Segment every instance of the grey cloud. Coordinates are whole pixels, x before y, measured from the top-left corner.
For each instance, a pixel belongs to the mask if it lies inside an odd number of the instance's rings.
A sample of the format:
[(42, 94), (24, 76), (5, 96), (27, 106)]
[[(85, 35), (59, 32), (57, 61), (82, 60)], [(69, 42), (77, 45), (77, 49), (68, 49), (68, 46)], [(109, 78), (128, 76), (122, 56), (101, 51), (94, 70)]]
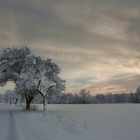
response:
[[(69, 83), (78, 83), (82, 79), (86, 79), (86, 71), (88, 74), (88, 78), (91, 77), (99, 80), (98, 75), (107, 69), (114, 69), (114, 67), (119, 69), (117, 75), (120, 71), (120, 75), (126, 73), (130, 70), (135, 74), (139, 74), (140, 65), (139, 60), (140, 48), (139, 44), (140, 26), (140, 1), (138, 0), (75, 0), (59, 0), (61, 1), (53, 0), (49, 1), (39, 0), (6, 0), (4, 1), (0, 1), (0, 36), (1, 46), (13, 44), (15, 43), (29, 45), (34, 52), (45, 57), (50, 57), (62, 67), (64, 74), (68, 79)], [(105, 84), (121, 84), (125, 86), (131, 86), (123, 75), (121, 80), (116, 77), (110, 77), (109, 73), (108, 76), (112, 79)], [(138, 78), (133, 75), (134, 79), (130, 82), (134, 83), (133, 87), (139, 83)], [(71, 76), (74, 80), (72, 82)], [(89, 82), (88, 84), (93, 84)], [(126, 83), (126, 85), (122, 83)]]

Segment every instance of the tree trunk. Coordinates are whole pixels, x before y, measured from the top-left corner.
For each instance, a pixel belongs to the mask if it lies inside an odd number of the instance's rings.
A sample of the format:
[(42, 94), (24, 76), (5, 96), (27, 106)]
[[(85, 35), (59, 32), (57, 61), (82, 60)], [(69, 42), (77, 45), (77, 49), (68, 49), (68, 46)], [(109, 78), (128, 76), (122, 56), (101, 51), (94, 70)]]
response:
[(45, 112), (46, 108), (46, 100), (44, 95), (43, 97), (43, 109)]
[(37, 89), (37, 92), (42, 96), (43, 100), (43, 109), (45, 112), (46, 108), (46, 97), (45, 96), (41, 91)]
[(30, 103), (27, 99), (26, 102), (26, 110), (30, 110)]
[(26, 110), (30, 110), (30, 106), (31, 102), (33, 99), (33, 97), (27, 97), (27, 95), (25, 95), (26, 103)]

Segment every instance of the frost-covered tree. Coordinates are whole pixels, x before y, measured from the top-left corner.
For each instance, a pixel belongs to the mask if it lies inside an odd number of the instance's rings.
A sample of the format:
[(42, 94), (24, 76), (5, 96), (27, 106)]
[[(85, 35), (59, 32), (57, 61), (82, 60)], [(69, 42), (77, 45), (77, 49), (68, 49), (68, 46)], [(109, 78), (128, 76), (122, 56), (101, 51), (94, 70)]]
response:
[(45, 98), (52, 93), (56, 94), (61, 92), (64, 88), (64, 81), (59, 78), (60, 68), (50, 59), (44, 60), (39, 57), (32, 54), (30, 50), (26, 47), (21, 47), (23, 48), (10, 48), (4, 49), (0, 55), (0, 85), (2, 86), (6, 84), (8, 80), (14, 81), (16, 85), (16, 90), (19, 95), (26, 100), (26, 109), (30, 109), (30, 104), (31, 102), (37, 94), (41, 94), (43, 98), (44, 110), (45, 108)]
[(81, 98), (80, 101), (80, 103), (89, 103), (90, 95), (89, 91), (87, 91), (84, 89), (82, 89), (79, 94)]
[(39, 57), (37, 57), (31, 56), (30, 61), (28, 61), (28, 64), (27, 62), (24, 68), (23, 68), (19, 78), (16, 83), (17, 85), (17, 89), (22, 96), (25, 96), (26, 102), (26, 109), (28, 109), (30, 108), (30, 104), (31, 102), (37, 94), (41, 94), (43, 100), (44, 110), (45, 108), (45, 100), (52, 92), (58, 94), (56, 93), (60, 93), (63, 89), (64, 91), (64, 81), (59, 78), (58, 75), (60, 72), (60, 68), (54, 63), (49, 59), (45, 61), (46, 60), (43, 60)]

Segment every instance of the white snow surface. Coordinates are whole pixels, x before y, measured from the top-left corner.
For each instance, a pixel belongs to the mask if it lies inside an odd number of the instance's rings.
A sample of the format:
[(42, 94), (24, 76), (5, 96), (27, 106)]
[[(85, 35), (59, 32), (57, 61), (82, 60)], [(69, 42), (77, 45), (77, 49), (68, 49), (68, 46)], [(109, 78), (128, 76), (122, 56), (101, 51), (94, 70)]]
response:
[(82, 105), (47, 105), (47, 113), (39, 112), (29, 112), (25, 111), (19, 106), (12, 105), (0, 104), (0, 140), (140, 140), (140, 104), (104, 104)]

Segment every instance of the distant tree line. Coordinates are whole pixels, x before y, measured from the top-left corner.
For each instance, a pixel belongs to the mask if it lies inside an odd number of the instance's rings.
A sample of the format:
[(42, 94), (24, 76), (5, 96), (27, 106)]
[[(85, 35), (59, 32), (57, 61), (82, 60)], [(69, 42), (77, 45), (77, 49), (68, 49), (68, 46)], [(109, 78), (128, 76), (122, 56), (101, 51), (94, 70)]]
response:
[(136, 91), (137, 92), (132, 93), (128, 93), (112, 94), (114, 93), (101, 94), (91, 95), (89, 91), (85, 90), (81, 90), (78, 94), (67, 93), (63, 93), (58, 95), (50, 95), (48, 98), (48, 103), (51, 104), (95, 104), (112, 103), (140, 103), (140, 87), (138, 87)]

